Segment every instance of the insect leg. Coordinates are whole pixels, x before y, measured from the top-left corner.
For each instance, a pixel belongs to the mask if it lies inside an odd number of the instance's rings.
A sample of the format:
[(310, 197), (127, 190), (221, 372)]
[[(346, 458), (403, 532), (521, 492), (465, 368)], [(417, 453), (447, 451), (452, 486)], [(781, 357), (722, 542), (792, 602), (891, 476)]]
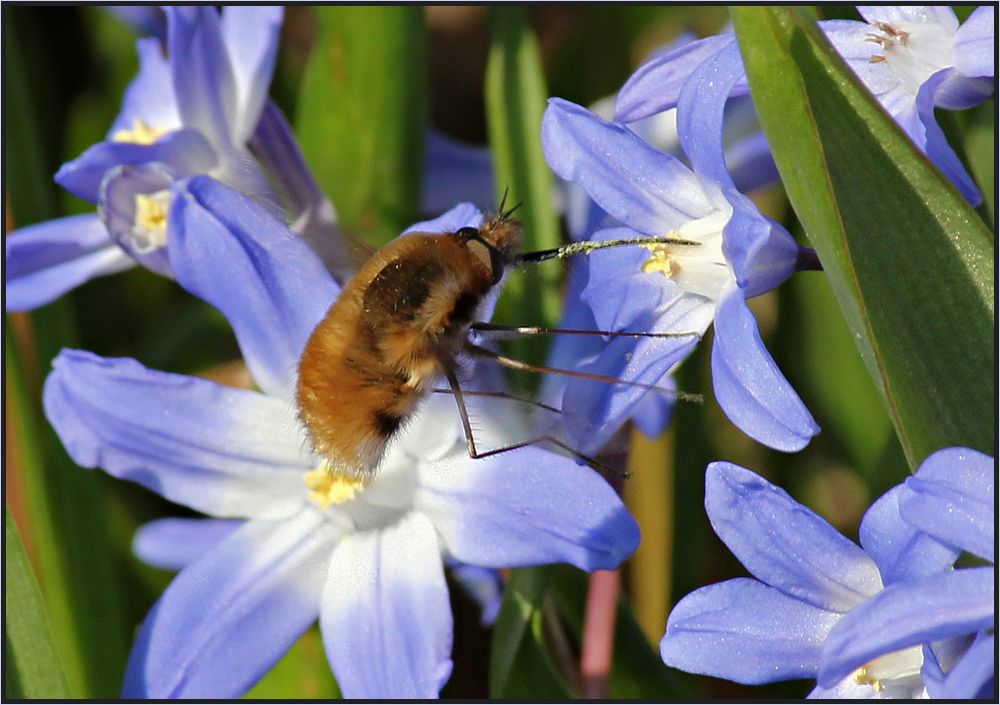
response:
[(579, 452), (560, 440), (548, 434), (542, 435), (528, 440), (481, 452), (477, 450), (472, 429), (464, 399), (464, 393), (452, 368), (445, 366), (445, 373), (458, 407), (465, 436), (469, 456), (473, 459), (482, 459), (532, 445), (548, 442), (561, 448), (599, 472), (610, 474), (615, 472), (603, 464), (591, 457)]
[[(541, 408), (554, 413), (561, 413), (561, 409), (539, 401), (516, 395), (506, 392), (474, 390), (462, 390), (463, 395), (472, 397), (473, 396), (509, 399)], [(434, 393), (439, 393), (454, 394), (453, 389), (435, 388), (431, 390)]]
[(552, 373), (592, 380), (606, 383), (643, 388), (672, 396), (680, 400), (702, 403), (704, 400), (701, 394), (692, 393), (674, 390), (666, 387), (625, 380), (609, 376), (535, 365), (512, 358), (466, 341), (464, 348), (470, 354), (491, 358), (501, 365), (513, 369), (539, 373)]

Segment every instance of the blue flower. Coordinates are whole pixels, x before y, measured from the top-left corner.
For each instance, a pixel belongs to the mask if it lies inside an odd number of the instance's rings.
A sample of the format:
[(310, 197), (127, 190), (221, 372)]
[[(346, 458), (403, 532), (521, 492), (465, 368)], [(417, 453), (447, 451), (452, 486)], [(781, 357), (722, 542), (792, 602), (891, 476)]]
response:
[(845, 615), (830, 632), (823, 649), (823, 664), (819, 672), (819, 685), (828, 686), (869, 663), (887, 661), (886, 654), (923, 645), (923, 679), (932, 698), (986, 698), (994, 692), (995, 565), (995, 466), (993, 458), (968, 448), (947, 448), (930, 455), (899, 491), (899, 512), (907, 524), (944, 544), (969, 553), (991, 564), (986, 566), (961, 568), (894, 584)]
[[(934, 116), (934, 107), (956, 110), (972, 107), (992, 95), (994, 80), (994, 7), (980, 7), (960, 26), (951, 7), (913, 7), (861, 6), (857, 9), (867, 22), (836, 20), (820, 22), (819, 26), (853, 70), (921, 151), (927, 154), (973, 205), (981, 203), (981, 193), (949, 145)], [(631, 122), (674, 107), (689, 76), (696, 68), (736, 42), (734, 34), (728, 32), (698, 40), (652, 59), (635, 72), (621, 89), (616, 106), (616, 119)], [(746, 95), (750, 90), (744, 74), (732, 86), (732, 96)]]
[[(733, 42), (727, 49), (699, 65), (686, 84), (678, 110), (678, 133), (692, 170), (673, 157), (653, 149), (623, 125), (606, 122), (579, 106), (553, 98), (543, 118), (543, 148), (550, 167), (562, 178), (582, 186), (593, 200), (626, 227), (603, 229), (592, 239), (605, 240), (643, 236), (670, 236), (698, 242), (695, 246), (672, 245), (655, 248), (616, 248), (593, 253), (588, 259), (589, 280), (583, 294), (600, 329), (677, 333), (677, 338), (616, 338), (583, 370), (654, 385), (689, 353), (712, 321), (716, 321), (712, 360), (714, 389), (719, 403), (736, 425), (760, 442), (785, 451), (800, 450), (819, 429), (764, 347), (746, 300), (782, 283), (797, 268), (802, 250), (781, 226), (760, 214), (752, 202), (736, 189), (725, 163), (722, 138), (723, 116), (727, 95), (743, 74), (737, 49)], [(566, 427), (573, 441), (585, 452), (596, 452), (644, 396), (644, 390), (573, 380), (567, 384), (564, 399)]]
[[(137, 538), (138, 553), (181, 570), (144, 621), (128, 662), (123, 697), (233, 698), (247, 691), (318, 618), (329, 662), (346, 697), (435, 697), (451, 672), (452, 618), (444, 575), (444, 559), (490, 568), (565, 561), (587, 570), (615, 567), (637, 547), (639, 530), (617, 495), (597, 474), (555, 453), (531, 447), (476, 461), (468, 458), (453, 398), (432, 395), (388, 454), (376, 480), (366, 487), (331, 479), (322, 459), (310, 453), (293, 405), (293, 375), (303, 344), (340, 290), (305, 243), (253, 202), (211, 178), (195, 176), (177, 196), (171, 215), (186, 224), (168, 244), (177, 282), (219, 308), (230, 321), (260, 392), (225, 387), (207, 380), (151, 370), (130, 359), (106, 359), (81, 351), (62, 351), (45, 385), (46, 413), (75, 462), (134, 482), (215, 519), (196, 524), (169, 524)], [(483, 444), (503, 443), (502, 430), (489, 421), (501, 415), (507, 428), (511, 417), (492, 406), (502, 400), (476, 398), (469, 401)], [(450, 230), (482, 220), (478, 210), (464, 205), (420, 229)]]
[[(914, 486), (927, 479), (927, 470), (918, 471), (917, 479), (895, 487), (876, 501), (862, 519), (859, 548), (821, 518), (749, 470), (720, 461), (707, 467), (705, 507), (715, 532), (756, 579), (740, 578), (701, 588), (682, 599), (671, 612), (660, 648), (664, 662), (676, 668), (750, 684), (814, 677), (819, 680), (810, 697), (828, 698), (917, 697), (932, 689), (921, 669), (926, 667), (924, 644), (974, 632), (992, 624), (992, 596), (981, 593), (986, 577), (975, 573), (984, 569), (949, 570), (961, 551), (911, 523)], [(978, 479), (960, 475), (950, 466), (951, 490), (979, 500), (964, 506), (980, 525), (993, 514), (982, 514), (984, 484)], [(943, 583), (956, 590), (950, 603), (926, 601)]]
[(173, 183), (197, 174), (210, 174), (277, 210), (276, 198), (260, 165), (247, 147), (265, 107), (283, 10), (279, 7), (228, 7), (221, 16), (213, 7), (166, 7), (168, 26), (167, 59), (155, 37), (137, 40), (141, 70), (126, 91), (121, 110), (104, 140), (61, 168), (55, 180), (77, 197), (99, 205), (101, 216), (74, 216), (25, 228), (5, 239), (6, 259), (10, 268), (5, 280), (8, 310), (25, 310), (44, 304), (88, 279), (124, 269), (136, 261), (163, 274), (171, 274), (164, 250)]

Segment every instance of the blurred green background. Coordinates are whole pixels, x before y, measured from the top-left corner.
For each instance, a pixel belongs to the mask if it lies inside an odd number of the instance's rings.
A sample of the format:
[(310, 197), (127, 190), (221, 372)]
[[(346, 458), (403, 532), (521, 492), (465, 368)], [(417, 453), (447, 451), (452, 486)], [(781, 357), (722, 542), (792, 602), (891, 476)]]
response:
[[(702, 35), (717, 32), (728, 19), (724, 7), (545, 6), (527, 9), (462, 6), (415, 7), (287, 8), (272, 94), (300, 135), (307, 158), (350, 230), (376, 244), (423, 215), (418, 207), (423, 133), (428, 124), (457, 139), (537, 156), (537, 124), (545, 95), (557, 95), (585, 105), (615, 92), (649, 53), (687, 30)], [(706, 392), (705, 405), (681, 404), (665, 437), (651, 440), (630, 431), (632, 476), (623, 490), (642, 527), (643, 545), (623, 569), (623, 600), (610, 696), (647, 699), (804, 697), (812, 685), (806, 681), (751, 688), (670, 671), (659, 660), (657, 646), (671, 604), (698, 586), (747, 574), (711, 532), (702, 507), (705, 464), (724, 458), (768, 476), (855, 540), (859, 518), (873, 499), (906, 476), (907, 465), (885, 412), (822, 274), (810, 271), (752, 302), (766, 344), (824, 431), (802, 452), (791, 456), (771, 451), (738, 432), (712, 400), (707, 338), (677, 376), (679, 389)], [(156, 517), (189, 513), (141, 489), (74, 466), (40, 413), (40, 387), (54, 354), (62, 347), (80, 347), (107, 356), (133, 356), (149, 367), (241, 383), (236, 342), (221, 315), (164, 279), (140, 268), (88, 283), (38, 312), (6, 316), (5, 496), (39, 583), (68, 697), (115, 698), (134, 630), (172, 576), (138, 563), (128, 548), (136, 526)], [(137, 68), (134, 31), (98, 7), (3, 6), (5, 230), (93, 208), (59, 189), (51, 180), (58, 166), (102, 139)], [(490, 633), (479, 625), (477, 606), (455, 588), (455, 670), (443, 696), (473, 699), (490, 695)], [(337, 692), (314, 628), (247, 697), (324, 699)], [(586, 578), (576, 570), (561, 568), (536, 575), (540, 609), (563, 635), (562, 649), (577, 655)], [(543, 243), (563, 236), (548, 198), (550, 175), (499, 158), (500, 182), (528, 201), (525, 217)], [(988, 214), (992, 220), (993, 101), (953, 117), (955, 135), (965, 134), (974, 172), (990, 195)], [(558, 269), (533, 273), (513, 285), (495, 321), (518, 324), (543, 322), (520, 316), (518, 303), (543, 292), (542, 318), (559, 314)], [(405, 68), (372, 90), (329, 80), (331, 58), (318, 49), (337, 44), (360, 75), (384, 75), (406, 58)], [(504, 693), (546, 698), (559, 696), (565, 680), (544, 691), (530, 658), (515, 658)], [(752, 194), (762, 209), (802, 238), (779, 187)], [(32, 694), (31, 685), (8, 677), (6, 697)], [(377, 168), (358, 169), (358, 149), (379, 155)]]

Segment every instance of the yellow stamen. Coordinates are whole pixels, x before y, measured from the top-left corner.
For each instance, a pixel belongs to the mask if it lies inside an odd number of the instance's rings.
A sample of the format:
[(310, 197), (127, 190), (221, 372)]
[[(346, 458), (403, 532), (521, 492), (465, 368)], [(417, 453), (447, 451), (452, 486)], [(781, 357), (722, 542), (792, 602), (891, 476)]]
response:
[(860, 685), (869, 685), (877, 692), (881, 692), (884, 688), (883, 683), (878, 679), (871, 676), (868, 672), (867, 667), (860, 667), (854, 674), (854, 680)]
[(136, 194), (134, 198), (135, 209), (132, 233), (135, 247), (141, 252), (150, 252), (166, 244), (167, 236), (167, 223), (171, 198), (169, 190), (163, 190), (150, 194)]
[(135, 218), (136, 224), (149, 229), (160, 229), (165, 228), (167, 220), (168, 204), (164, 203), (164, 199), (160, 198), (155, 195), (137, 194), (135, 197), (135, 203), (136, 207)]
[(365, 485), (363, 481), (338, 475), (329, 465), (323, 463), (320, 467), (306, 473), (303, 478), (306, 485), (310, 490), (308, 500), (316, 505), (321, 509), (325, 509), (334, 504), (341, 504), (354, 498), (358, 492), (364, 489)]
[[(675, 276), (680, 269), (679, 263), (671, 257), (668, 245), (650, 245), (645, 247), (652, 253), (650, 258), (643, 263), (642, 270), (645, 273), (653, 273), (658, 272), (667, 277)], [(670, 233), (669, 237), (680, 237), (674, 233)]]
[(133, 143), (141, 145), (150, 145), (155, 143), (167, 130), (149, 125), (139, 118), (133, 118), (133, 129), (127, 129), (117, 130), (112, 136), (112, 140), (116, 142)]

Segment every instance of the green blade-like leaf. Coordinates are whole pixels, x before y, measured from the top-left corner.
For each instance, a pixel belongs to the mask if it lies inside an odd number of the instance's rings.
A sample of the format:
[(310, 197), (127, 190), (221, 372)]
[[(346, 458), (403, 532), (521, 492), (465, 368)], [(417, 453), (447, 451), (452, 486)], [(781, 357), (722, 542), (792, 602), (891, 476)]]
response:
[[(536, 40), (523, 8), (511, 6), (491, 7), (490, 44), (485, 80), (485, 99), (490, 142), (494, 156), (494, 168), (499, 200), (506, 194), (506, 207), (522, 203), (516, 215), (524, 223), (524, 251), (530, 251), (557, 247), (560, 243), (558, 220), (552, 204), (553, 181), (541, 148), (540, 128), (547, 97), (546, 87)], [(509, 275), (494, 320), (521, 325), (553, 326), (559, 318), (560, 306), (559, 268), (556, 262), (526, 267)], [(543, 361), (547, 343), (543, 336), (527, 336), (512, 342), (509, 350), (514, 355), (536, 363)]]
[(519, 699), (564, 699), (569, 697), (568, 691), (560, 679), (547, 653), (544, 642), (542, 605), (549, 582), (551, 571), (549, 567), (515, 569), (505, 587), (503, 602), (494, 627), (490, 659), (489, 692), (492, 698)]
[(51, 628), (39, 588), (26, 555), (19, 531), (9, 510), (5, 507), (4, 549), (5, 591), (4, 657), (5, 699), (69, 699), (70, 694), (52, 639)]
[(306, 158), (320, 186), (330, 196), (346, 229), (373, 243), (382, 245), (418, 219), (424, 159), (424, 144), (427, 122), (426, 30), (421, 6), (375, 7), (314, 7), (316, 34), (298, 103), (296, 125)]
[(742, 7), (731, 10), (757, 110), (770, 143), (790, 200), (822, 262), (841, 309), (886, 406), (912, 469), (935, 448), (962, 444), (992, 453), (995, 385), (993, 372), (994, 278), (992, 235), (972, 208), (915, 147), (861, 85), (811, 20), (794, 8)]

